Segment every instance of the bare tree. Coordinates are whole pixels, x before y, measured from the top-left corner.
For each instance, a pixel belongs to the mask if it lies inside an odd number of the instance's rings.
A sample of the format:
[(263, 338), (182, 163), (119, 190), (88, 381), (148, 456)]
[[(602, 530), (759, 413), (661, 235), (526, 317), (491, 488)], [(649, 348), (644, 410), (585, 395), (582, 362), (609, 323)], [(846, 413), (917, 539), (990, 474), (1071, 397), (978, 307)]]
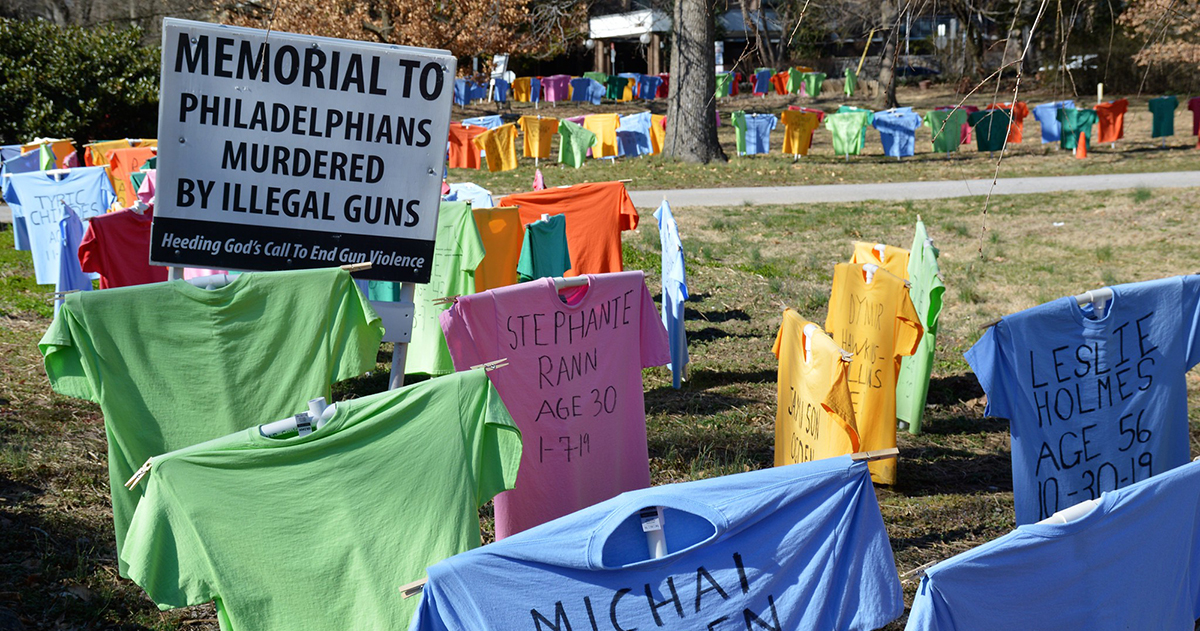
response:
[(708, 163), (727, 159), (718, 142), (715, 123), (715, 50), (714, 7), (711, 0), (676, 0), (674, 9), (668, 106), (668, 125), (663, 155), (689, 162)]

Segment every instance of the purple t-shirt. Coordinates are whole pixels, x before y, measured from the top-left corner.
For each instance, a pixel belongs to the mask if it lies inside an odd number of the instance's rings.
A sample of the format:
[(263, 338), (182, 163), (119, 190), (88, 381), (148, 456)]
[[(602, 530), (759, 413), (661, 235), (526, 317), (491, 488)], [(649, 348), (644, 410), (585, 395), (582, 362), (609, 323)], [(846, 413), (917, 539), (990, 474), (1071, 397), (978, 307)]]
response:
[(515, 488), (495, 497), (496, 537), (502, 538), (629, 491), (650, 486), (641, 368), (668, 364), (670, 357), (667, 335), (640, 271), (588, 275), (588, 285), (556, 291), (553, 279), (545, 278), (458, 298), (454, 306), (440, 314), (440, 321), (456, 370), (504, 358), (510, 364), (489, 373), (500, 396), (522, 433), (524, 447)]
[(569, 84), (571, 77), (567, 75), (555, 75), (541, 78), (541, 85), (544, 92), (544, 99), (547, 101), (566, 101), (569, 97)]

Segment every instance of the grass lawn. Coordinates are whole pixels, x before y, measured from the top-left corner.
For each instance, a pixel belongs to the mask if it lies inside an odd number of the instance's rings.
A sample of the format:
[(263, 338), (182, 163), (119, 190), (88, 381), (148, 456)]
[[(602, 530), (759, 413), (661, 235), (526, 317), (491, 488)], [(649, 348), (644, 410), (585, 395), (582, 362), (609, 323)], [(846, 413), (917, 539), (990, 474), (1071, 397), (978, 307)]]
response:
[[(864, 153), (848, 160), (833, 154), (830, 132), (822, 127), (816, 131), (810, 155), (796, 160), (780, 153), (783, 140), (782, 123), (770, 135), (770, 154), (738, 157), (735, 152), (735, 134), (728, 115), (737, 109), (778, 114), (789, 105), (802, 105), (832, 112), (841, 104), (872, 107), (865, 99), (825, 93), (818, 99), (773, 95), (763, 98), (743, 94), (716, 102), (724, 123), (717, 134), (730, 163), (723, 165), (691, 165), (655, 156), (586, 161), (578, 170), (557, 163), (557, 134), (550, 159), (539, 164), (549, 186), (632, 178), (631, 190), (846, 183), (991, 178), (995, 174), (997, 154), (976, 151), (974, 142), (952, 155), (931, 153), (931, 131), (926, 126), (917, 131), (917, 155), (899, 160), (884, 156), (878, 130), (868, 128)], [(1124, 137), (1113, 146), (1094, 143), (1086, 160), (1075, 159), (1070, 151), (1058, 150), (1057, 143), (1043, 145), (1040, 140), (1040, 126), (1032, 116), (1025, 119), (1023, 143), (1009, 145), (1003, 160), (1001, 177), (1072, 175), (1200, 170), (1200, 155), (1185, 97), (1175, 116), (1175, 137), (1151, 139), (1152, 117), (1146, 105), (1151, 95), (1127, 96), (1131, 104), (1124, 120)], [(535, 110), (532, 104), (516, 103), (504, 106), (483, 103), (453, 108), (453, 120), (498, 113), (563, 117), (605, 112), (631, 113), (648, 110), (665, 115), (666, 100), (645, 102), (592, 104), (562, 103), (553, 108), (548, 102)], [(528, 191), (535, 172), (533, 159), (520, 158), (517, 170), (493, 173), (483, 170), (451, 169), (447, 178), (452, 182), (473, 182), (498, 194)], [(938, 106), (958, 104), (964, 98), (943, 85), (930, 89), (900, 88), (899, 101), (922, 114)], [(1032, 105), (1066, 98), (1051, 91), (1022, 91), (1018, 97)], [(992, 101), (994, 85), (983, 88), (967, 99), (965, 104), (983, 107)], [(1080, 108), (1095, 105), (1094, 96), (1075, 99)], [(1012, 100), (1012, 92), (998, 94), (998, 101)]]
[[(983, 417), (983, 395), (961, 356), (979, 336), (981, 323), (1062, 296), (1105, 285), (1200, 271), (1200, 251), (1187, 245), (1196, 240), (1195, 190), (1158, 189), (994, 198), (988, 217), (980, 217), (981, 198), (885, 203), (676, 209), (688, 262), (692, 297), (686, 314), (693, 375), (680, 391), (672, 389), (666, 368), (646, 370), (645, 380), (652, 474), (655, 485), (771, 467), (777, 366), (770, 350), (785, 304), (818, 323), (824, 319), (834, 263), (848, 259), (856, 238), (908, 247), (918, 212), (938, 245), (947, 290), (924, 435), (900, 437), (899, 484), (876, 489), (909, 603), (924, 566), (1003, 535), (1014, 526), (1008, 430), (1005, 422)], [(51, 320), (43, 288), (34, 286), (28, 253), (12, 251), (11, 231), (0, 232), (0, 522), (0, 607), (17, 613), (29, 629), (82, 628), (217, 629), (210, 606), (160, 613), (134, 584), (117, 578), (108, 494), (103, 422), (95, 406), (50, 392), (35, 344)], [(658, 235), (648, 214), (637, 231), (625, 233), (626, 267), (646, 270), (651, 294), (659, 291)], [(340, 397), (377, 391), (385, 384), (388, 349), (381, 349), (378, 373), (340, 385)], [(1193, 444), (1200, 435), (1200, 382), (1189, 374)], [(903, 617), (886, 628), (902, 630)]]

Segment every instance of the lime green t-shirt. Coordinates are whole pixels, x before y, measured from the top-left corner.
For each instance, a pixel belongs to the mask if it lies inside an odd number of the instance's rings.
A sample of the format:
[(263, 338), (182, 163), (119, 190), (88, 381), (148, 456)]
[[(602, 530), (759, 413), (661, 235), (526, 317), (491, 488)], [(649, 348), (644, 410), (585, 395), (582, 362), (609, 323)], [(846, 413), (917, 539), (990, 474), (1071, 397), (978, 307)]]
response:
[(855, 69), (850, 68), (846, 68), (844, 72), (845, 77), (844, 88), (845, 96), (852, 97), (857, 85), (857, 75)]
[[(862, 112), (867, 114), (866, 122), (864, 127), (873, 125), (874, 119), (874, 112), (871, 110), (848, 105), (841, 105), (835, 113), (858, 112)], [(859, 153), (865, 146), (865, 130), (859, 141)]]
[(803, 80), (807, 94), (811, 98), (816, 98), (820, 93), (826, 74), (817, 72), (803, 73)]
[[(903, 357), (896, 390), (896, 415), (898, 420), (908, 423), (908, 431), (913, 434), (920, 433), (931, 373), (940, 313), (943, 305), (942, 299), (945, 289), (940, 273), (938, 261), (938, 251), (929, 239), (924, 223), (918, 220), (908, 262), (908, 273), (910, 285), (910, 295), (924, 333), (913, 355)], [(960, 126), (954, 126), (954, 135), (959, 135)], [(951, 128), (947, 124), (947, 134)]]
[(745, 119), (746, 115), (744, 111), (736, 111), (731, 114), (731, 123), (735, 130), (735, 138), (737, 153), (740, 155), (744, 155), (746, 151), (746, 142), (745, 138), (746, 132), (746, 124)]
[(481, 543), (477, 508), (514, 484), (521, 453), (521, 435), (482, 368), (338, 403), (333, 419), (306, 436), (264, 437), (257, 427), (155, 458), (150, 472), (138, 486), (146, 488), (121, 554), (129, 561), (129, 574), (163, 610), (215, 600), (222, 631), (305, 629), (405, 630), (419, 599), (403, 599), (397, 588), (425, 576), (426, 567)]
[(931, 129), (933, 151), (943, 153), (957, 152), (961, 141), (961, 126), (967, 123), (967, 111), (960, 109), (952, 110), (936, 110), (925, 113), (923, 124)]
[(790, 94), (794, 94), (798, 93), (803, 82), (803, 72), (794, 68), (788, 68), (788, 79), (786, 85), (787, 92)]
[(863, 147), (865, 130), (868, 119), (868, 113), (863, 111), (842, 111), (826, 116), (825, 127), (831, 131), (833, 148), (836, 155), (858, 155)]
[[(69, 294), (39, 344), (51, 386), (58, 393), (98, 403), (104, 415), (116, 539), (119, 551), (142, 489), (126, 490), (123, 484), (148, 458), (222, 436), (262, 421), (282, 418), (303, 409), (309, 399), (330, 395), (330, 384), (373, 369), (383, 331), (380, 320), (344, 270), (330, 269), (241, 274), (224, 287), (206, 291), (183, 280)], [(120, 572), (125, 575), (125, 560), (120, 557)]]
[(720, 72), (715, 74), (715, 97), (720, 98), (730, 96), (734, 75), (732, 72)]
[(519, 281), (524, 282), (545, 277), (560, 277), (572, 267), (566, 234), (566, 214), (557, 214), (527, 225), (524, 236), (517, 269)]
[(1148, 106), (1153, 115), (1152, 130), (1152, 138), (1166, 137), (1174, 135), (1174, 114), (1178, 104), (1177, 98), (1171, 94), (1150, 99)]
[(560, 141), (559, 148), (559, 162), (566, 164), (578, 169), (583, 163), (589, 148), (595, 143), (596, 135), (592, 132), (575, 123), (560, 119), (559, 126)]
[(440, 202), (438, 221), (430, 283), (418, 285), (415, 289), (413, 327), (404, 374), (444, 375), (455, 371), (438, 318), (440, 313), (450, 307), (452, 303), (434, 304), (433, 300), (444, 297), (474, 294), (475, 290), (474, 273), (486, 253), (474, 219), (470, 204), (466, 202)]

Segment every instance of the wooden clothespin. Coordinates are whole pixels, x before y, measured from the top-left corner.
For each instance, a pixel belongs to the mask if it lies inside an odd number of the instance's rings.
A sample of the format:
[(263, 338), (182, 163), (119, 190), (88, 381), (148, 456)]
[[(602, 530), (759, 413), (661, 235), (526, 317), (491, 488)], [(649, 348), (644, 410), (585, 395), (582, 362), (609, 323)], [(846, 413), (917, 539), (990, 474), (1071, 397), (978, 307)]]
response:
[(626, 178), (628, 179), (623, 179), (617, 180), (617, 182), (625, 184), (632, 183), (633, 179), (631, 178)]
[(360, 263), (348, 264), (340, 266), (344, 271), (353, 272), (364, 271), (372, 268), (373, 264), (369, 261)]
[(452, 296), (437, 298), (431, 300), (432, 304), (438, 305), (449, 304), (456, 304), (459, 295)]
[(150, 470), (152, 466), (152, 462), (153, 458), (148, 458), (146, 462), (138, 469), (124, 485), (128, 489), (132, 490)]
[(501, 210), (519, 210), (519, 205), (512, 205), (510, 206), (504, 206), (489, 208), (486, 210), (492, 210), (496, 211)]
[(472, 369), (483, 368), (487, 372), (509, 365), (507, 358), (506, 357), (469, 367)]
[(423, 578), (402, 586), (398, 589), (405, 600), (422, 592), (424, 586), (427, 582), (428, 578)]
[(898, 448), (893, 447), (883, 449), (870, 451), (858, 452), (851, 454), (851, 459), (856, 462), (873, 461), (898, 457), (899, 452)]
[(987, 322), (980, 326), (980, 330), (985, 330), (1001, 322), (1001, 318), (998, 318)]

